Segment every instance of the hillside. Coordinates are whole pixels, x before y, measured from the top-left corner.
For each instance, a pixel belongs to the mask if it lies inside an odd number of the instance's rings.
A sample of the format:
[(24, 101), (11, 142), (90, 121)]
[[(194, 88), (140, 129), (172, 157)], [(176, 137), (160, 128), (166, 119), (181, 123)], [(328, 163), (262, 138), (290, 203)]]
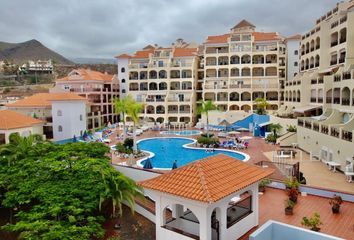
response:
[(0, 42), (0, 60), (8, 60), (12, 61), (17, 64), (21, 64), (29, 60), (46, 60), (51, 59), (57, 64), (73, 64), (72, 62), (61, 55), (44, 46), (43, 44), (38, 41), (33, 39), (25, 42), (19, 43), (14, 43)]

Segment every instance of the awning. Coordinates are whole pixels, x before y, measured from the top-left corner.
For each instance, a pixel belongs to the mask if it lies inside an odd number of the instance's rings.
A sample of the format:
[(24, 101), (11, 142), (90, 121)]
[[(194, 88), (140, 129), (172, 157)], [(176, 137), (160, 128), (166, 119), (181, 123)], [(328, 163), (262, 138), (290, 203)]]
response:
[(263, 123), (262, 123), (257, 126), (262, 127), (272, 124), (270, 123), (272, 122), (265, 122)]
[(302, 106), (294, 109), (293, 111), (299, 113), (303, 113), (307, 111), (315, 110), (316, 109), (321, 108), (321, 106), (318, 106), (309, 105), (305, 106)]

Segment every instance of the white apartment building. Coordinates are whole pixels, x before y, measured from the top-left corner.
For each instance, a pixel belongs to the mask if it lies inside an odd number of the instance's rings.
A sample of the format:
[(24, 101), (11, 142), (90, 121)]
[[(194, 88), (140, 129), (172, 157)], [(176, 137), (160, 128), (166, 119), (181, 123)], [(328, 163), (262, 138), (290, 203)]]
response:
[(131, 56), (124, 54), (117, 56), (118, 64), (118, 78), (120, 82), (120, 93), (122, 97), (128, 94), (132, 95), (136, 101), (144, 103), (145, 108), (142, 114), (142, 119), (152, 122), (167, 123), (190, 123), (194, 122), (196, 98), (197, 71), (198, 67), (197, 46), (194, 44), (185, 43), (182, 39), (178, 39), (172, 46), (166, 48), (149, 45)]
[(256, 32), (256, 27), (252, 24), (245, 20), (242, 20), (227, 33), (219, 36), (209, 36), (204, 44), (202, 65), (204, 68), (204, 75), (202, 89), (202, 96), (203, 100), (211, 100), (215, 102), (221, 111), (230, 111), (241, 110), (249, 112), (255, 109), (254, 100), (257, 98), (265, 98), (270, 104), (268, 110), (276, 110), (280, 107), (281, 93), (281, 88), (284, 83), (286, 75), (286, 48), (285, 39), (275, 32)]
[[(301, 148), (316, 155), (319, 154), (321, 159), (334, 161), (340, 164), (340, 168), (344, 170), (345, 166), (352, 162), (354, 154), (353, 134), (354, 126), (354, 0), (337, 3), (336, 7), (330, 10), (316, 21), (316, 25), (308, 32), (302, 35), (300, 51), (301, 55), (300, 60), (300, 73), (294, 78), (288, 81), (285, 87), (285, 106), (292, 111), (295, 116), (299, 116), (303, 115), (308, 117), (298, 119), (298, 143)], [(317, 117), (310, 117), (314, 115), (321, 115)]]

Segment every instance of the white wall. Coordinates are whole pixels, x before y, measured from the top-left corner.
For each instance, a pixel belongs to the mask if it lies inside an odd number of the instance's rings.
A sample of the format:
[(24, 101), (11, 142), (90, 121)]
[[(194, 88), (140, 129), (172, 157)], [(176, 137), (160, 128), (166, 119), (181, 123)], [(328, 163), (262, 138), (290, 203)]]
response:
[(0, 134), (5, 134), (5, 142), (6, 144), (9, 143), (9, 136), (13, 133), (17, 133), (22, 137), (26, 137), (32, 134), (36, 134), (44, 136), (43, 135), (43, 124), (39, 124), (31, 127), (21, 128), (5, 130), (0, 130)]
[[(120, 97), (122, 98), (126, 96), (129, 92), (129, 72), (128, 63), (129, 59), (127, 58), (119, 58), (117, 59), (118, 63), (118, 76), (120, 92)], [(122, 68), (125, 68), (125, 72), (122, 72)], [(125, 79), (125, 83), (122, 82), (123, 79)], [(123, 90), (125, 90), (125, 93), (123, 93)]]
[[(75, 135), (77, 137), (81, 135), (86, 129), (87, 124), (86, 115), (86, 105), (85, 101), (53, 101), (52, 104), (53, 129), (53, 140), (58, 141), (71, 138)], [(62, 132), (59, 132), (59, 126), (62, 126)], [(61, 116), (58, 116), (59, 109), (62, 113)], [(81, 120), (79, 119), (81, 114)]]
[[(294, 73), (298, 73), (299, 71), (299, 67), (300, 63), (299, 59), (300, 53), (299, 47), (300, 49), (300, 40), (293, 40), (289, 39), (287, 43), (287, 78), (288, 80), (292, 80), (294, 76)], [(296, 49), (298, 51), (298, 55), (295, 55), (294, 53)], [(298, 66), (294, 66), (294, 62), (298, 62)]]
[(297, 119), (291, 118), (283, 118), (277, 117), (273, 115), (270, 115), (270, 122), (275, 124), (279, 123), (282, 127), (282, 130), (281, 128), (280, 133), (281, 135), (286, 133), (288, 131), (286, 131), (287, 129), (290, 125), (298, 127), (297, 126)]

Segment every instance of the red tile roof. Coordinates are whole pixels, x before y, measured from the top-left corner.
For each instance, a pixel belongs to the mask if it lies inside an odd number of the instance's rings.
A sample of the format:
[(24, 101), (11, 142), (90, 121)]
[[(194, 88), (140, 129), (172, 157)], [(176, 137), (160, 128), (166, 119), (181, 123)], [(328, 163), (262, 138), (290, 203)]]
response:
[(196, 56), (197, 52), (197, 48), (175, 48), (173, 54), (174, 57), (183, 57)]
[(273, 32), (253, 32), (252, 35), (254, 36), (254, 40), (257, 41), (268, 41), (277, 40), (281, 40), (281, 37), (277, 34), (279, 33)]
[(133, 58), (138, 58), (136, 59), (143, 58), (149, 58), (149, 55), (154, 52), (154, 48), (150, 48), (146, 50), (137, 51), (132, 57)]
[(34, 107), (40, 107), (51, 108), (51, 101), (82, 101), (86, 99), (74, 93), (38, 93), (26, 98), (22, 99), (10, 104), (6, 105), (7, 107), (12, 108), (16, 108), (21, 107), (19, 108)]
[(254, 165), (246, 163), (223, 154), (219, 154), (211, 157), (196, 161), (176, 169), (152, 179), (146, 180), (139, 183), (142, 187), (190, 199), (208, 203), (215, 202), (256, 182), (270, 175), (274, 171), (269, 169), (264, 169)]
[(295, 34), (297, 35), (293, 35), (286, 38), (286, 40), (301, 40), (301, 35), (299, 34)]
[(127, 54), (121, 54), (114, 57), (117, 58), (129, 58), (127, 59), (131, 58), (131, 56)]
[(1, 130), (5, 130), (30, 127), (38, 124), (45, 123), (42, 121), (13, 111), (7, 110), (0, 110), (0, 128)]
[(250, 27), (255, 28), (256, 26), (244, 19), (241, 21), (232, 28), (232, 29), (239, 28)]
[(67, 76), (63, 78), (55, 80), (58, 81), (69, 81), (76, 80), (95, 81), (112, 81), (112, 80), (114, 77), (114, 75), (103, 73), (101, 72), (88, 69), (78, 69), (74, 70)]
[(230, 34), (223, 34), (225, 35), (213, 36), (208, 36), (207, 39), (206, 43), (210, 44), (223, 43), (227, 43), (227, 41), (230, 36)]

